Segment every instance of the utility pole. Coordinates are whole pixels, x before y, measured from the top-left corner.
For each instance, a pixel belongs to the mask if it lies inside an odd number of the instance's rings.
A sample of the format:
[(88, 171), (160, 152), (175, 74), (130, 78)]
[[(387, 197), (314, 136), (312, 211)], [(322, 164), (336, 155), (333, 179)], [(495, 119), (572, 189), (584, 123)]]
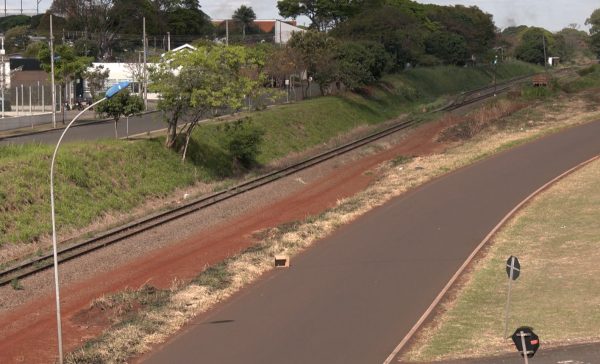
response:
[(170, 51), (171, 51), (171, 43), (170, 32), (167, 32), (167, 50)]
[(226, 44), (228, 47), (229, 43), (229, 30), (228, 21), (226, 18)]
[[(56, 128), (56, 96), (55, 79), (54, 60), (54, 56), (53, 39), (54, 41), (53, 32), (53, 17), (54, 16), (50, 15), (50, 40), (51, 62), (51, 76), (52, 98), (52, 104), (51, 108), (52, 112), (52, 118), (53, 128)], [(59, 346), (61, 346), (61, 357), (62, 355), (62, 343), (60, 340), (60, 325), (59, 327)]]
[(145, 110), (149, 109), (148, 108), (147, 91), (147, 46), (146, 29), (146, 25), (145, 16), (143, 19), (143, 39), (144, 53), (143, 57), (144, 65), (143, 71), (144, 81), (144, 100)]
[(546, 71), (547, 69), (547, 58), (546, 47), (545, 36), (546, 35), (542, 34), (543, 47), (544, 57), (544, 65)]
[(2, 113), (1, 117), (4, 118), (5, 116), (5, 92), (4, 94), (5, 86), (5, 68), (6, 70), (4, 59), (5, 52), (4, 45), (4, 37), (1, 38), (2, 47), (0, 51), (1, 60), (2, 66), (2, 78), (1, 89), (2, 105), (1, 107)]

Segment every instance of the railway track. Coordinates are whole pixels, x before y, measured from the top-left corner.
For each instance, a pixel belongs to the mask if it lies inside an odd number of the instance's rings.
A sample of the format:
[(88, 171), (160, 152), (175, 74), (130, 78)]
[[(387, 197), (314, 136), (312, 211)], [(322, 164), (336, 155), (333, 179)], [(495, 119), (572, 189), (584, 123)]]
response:
[[(62, 263), (102, 248), (205, 208), (270, 183), (371, 143), (402, 130), (409, 128), (417, 123), (416, 118), (397, 123), (361, 138), (316, 155), (282, 169), (268, 173), (218, 192), (192, 200), (182, 205), (166, 211), (156, 213), (102, 233), (89, 239), (68, 245), (62, 244), (58, 251), (58, 262)], [(53, 253), (47, 253), (21, 262), (0, 272), (0, 286), (42, 271), (53, 266)], [(433, 112), (454, 110), (461, 107), (493, 96), (530, 77), (525, 75), (503, 83), (466, 92), (462, 94), (450, 104)]]

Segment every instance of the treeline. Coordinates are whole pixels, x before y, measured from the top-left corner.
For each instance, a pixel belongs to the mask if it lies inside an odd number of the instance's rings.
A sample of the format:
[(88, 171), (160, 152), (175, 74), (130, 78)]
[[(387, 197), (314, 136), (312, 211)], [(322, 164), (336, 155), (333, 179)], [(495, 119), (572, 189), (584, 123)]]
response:
[(492, 16), (475, 7), (420, 4), (409, 0), (315, 1), (300, 1), (284, 0), (278, 2), (280, 14), (287, 17), (308, 16), (312, 23), (308, 32), (294, 34), (289, 44), (290, 49), (278, 51), (275, 58), (292, 68), (307, 70), (310, 78), (319, 83), (324, 94), (344, 86), (350, 89), (357, 89), (378, 79), (385, 73), (399, 71), (409, 67), (443, 65), (462, 65), (488, 62), (495, 57), (494, 45), (496, 34)]
[(591, 26), (590, 35), (574, 23), (556, 34), (541, 28), (524, 26), (508, 28), (501, 32), (494, 24), (492, 16), (475, 7), (422, 4), (409, 0), (280, 0), (277, 5), (281, 15), (285, 17), (306, 16), (312, 21), (308, 32), (294, 35), (289, 44), (294, 51), (281, 51), (277, 59), (285, 58), (287, 52), (287, 63), (301, 69), (307, 69), (310, 75), (325, 88), (330, 84), (344, 85), (354, 90), (377, 79), (383, 74), (417, 66), (495, 64), (509, 58), (514, 58), (543, 66), (547, 57), (559, 57), (562, 62), (593, 58), (600, 53), (600, 9), (595, 11), (585, 23)]
[(487, 60), (492, 57), (495, 34), (495, 27), (491, 15), (483, 12), (478, 7), (452, 6), (443, 6), (417, 3), (410, 0), (381, 0), (343, 1), (339, 0), (311, 1), (282, 0), (277, 3), (282, 16), (294, 17), (302, 15), (308, 16), (312, 20), (311, 28), (318, 31), (331, 30), (330, 35), (342, 41), (376, 42), (382, 45), (389, 58), (390, 66), (395, 69), (402, 69), (408, 64), (430, 65), (447, 64), (462, 64)]
[(579, 29), (579, 24), (571, 24), (570, 26), (554, 33), (542, 28), (536, 27), (518, 26), (505, 28), (502, 32), (498, 34), (497, 46), (502, 52), (502, 57), (512, 57), (526, 62), (543, 65), (545, 61), (544, 50), (547, 57), (559, 57), (562, 62), (576, 61), (577, 59), (590, 58), (594, 58), (594, 52), (598, 53), (600, 49), (595, 50), (592, 44), (592, 37), (586, 32)]
[(0, 20), (0, 31), (5, 32), (7, 51), (12, 52), (25, 50), (32, 41), (30, 36), (34, 35), (49, 36), (49, 16), (53, 14), (54, 35), (58, 42), (65, 41), (72, 42), (80, 54), (98, 59), (114, 59), (114, 55), (142, 46), (142, 22), (146, 18), (146, 34), (150, 37), (156, 36), (163, 38), (168, 32), (174, 37), (189, 36), (195, 38), (212, 37), (215, 31), (209, 16), (200, 10), (199, 0), (101, 0), (91, 1), (69, 0), (54, 0), (48, 12), (31, 17), (22, 15), (5, 17)]

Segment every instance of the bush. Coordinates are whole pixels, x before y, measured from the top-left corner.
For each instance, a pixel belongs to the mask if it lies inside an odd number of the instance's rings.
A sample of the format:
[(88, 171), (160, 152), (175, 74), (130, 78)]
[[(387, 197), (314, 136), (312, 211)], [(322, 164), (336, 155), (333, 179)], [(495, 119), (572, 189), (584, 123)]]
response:
[(250, 118), (245, 118), (225, 125), (226, 139), (226, 147), (235, 164), (240, 165), (245, 168), (249, 168), (256, 163), (256, 159), (260, 151), (260, 144), (262, 143), (265, 131), (253, 124)]
[(528, 86), (523, 88), (522, 93), (522, 97), (525, 99), (530, 99), (528, 100), (537, 99), (543, 99), (551, 96), (555, 94), (551, 87), (540, 87)]
[(600, 71), (600, 65), (593, 65), (588, 67), (587, 67), (577, 71), (578, 75), (582, 77), (593, 73), (597, 71)]

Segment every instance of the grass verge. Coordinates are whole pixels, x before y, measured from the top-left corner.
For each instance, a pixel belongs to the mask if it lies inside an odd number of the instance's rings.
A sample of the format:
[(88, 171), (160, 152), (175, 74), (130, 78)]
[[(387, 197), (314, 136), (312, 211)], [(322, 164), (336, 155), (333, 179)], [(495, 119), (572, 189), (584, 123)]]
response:
[(521, 262), (522, 273), (513, 285), (509, 326), (509, 336), (517, 326), (527, 325), (535, 328), (545, 347), (595, 341), (599, 340), (600, 308), (600, 277), (597, 273), (597, 263), (600, 259), (600, 229), (597, 222), (600, 218), (600, 161), (596, 161), (561, 181), (536, 198), (507, 225), (495, 238), (485, 257), (476, 263), (472, 274), (453, 300), (445, 304), (445, 313), (427, 328), (404, 359), (408, 361), (436, 361), (467, 357), (486, 356), (514, 350), (511, 340), (503, 338), (504, 312), (507, 290), (507, 279), (504, 267), (507, 258), (511, 255), (517, 256)]
[[(214, 269), (204, 271), (208, 276), (198, 278), (188, 284), (174, 285), (170, 293), (171, 299), (161, 306), (138, 311), (136, 317), (114, 326), (98, 338), (70, 354), (67, 360), (72, 363), (93, 360), (104, 362), (124, 362), (130, 357), (147, 351), (173, 334), (187, 322), (230, 296), (244, 286), (257, 279), (265, 272), (273, 268), (274, 255), (293, 255), (333, 232), (337, 228), (352, 221), (373, 208), (410, 189), (447, 172), (461, 167), (481, 158), (535, 137), (600, 116), (598, 113), (584, 113), (575, 117), (567, 110), (556, 108), (556, 114), (550, 115), (539, 122), (510, 123), (511, 127), (491, 127), (471, 139), (458, 144), (443, 154), (412, 158), (401, 156), (379, 167), (377, 171), (379, 177), (375, 183), (366, 190), (352, 197), (339, 201), (337, 206), (316, 216), (258, 233), (254, 236), (258, 241), (256, 246), (228, 260)], [(559, 118), (559, 111), (572, 116)]]

